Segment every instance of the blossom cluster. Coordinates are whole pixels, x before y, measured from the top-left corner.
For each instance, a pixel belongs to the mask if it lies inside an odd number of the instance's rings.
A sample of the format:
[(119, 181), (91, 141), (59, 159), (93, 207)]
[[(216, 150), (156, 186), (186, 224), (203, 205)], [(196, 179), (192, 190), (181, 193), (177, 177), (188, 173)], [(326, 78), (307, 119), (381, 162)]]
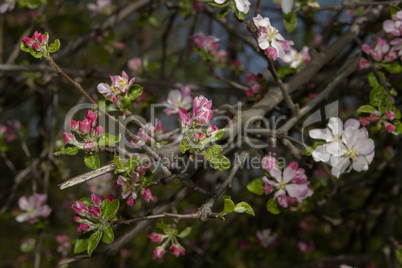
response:
[(73, 220), (79, 224), (77, 227), (77, 232), (84, 232), (92, 230), (99, 228), (100, 219), (101, 211), (101, 204), (104, 199), (103, 197), (99, 197), (93, 193), (91, 195), (91, 199), (87, 201), (77, 200), (71, 207), (76, 214)]
[(117, 188), (121, 188), (122, 190), (121, 194), (123, 199), (126, 199), (128, 196), (127, 203), (129, 206), (133, 206), (138, 196), (140, 194), (147, 203), (154, 200), (151, 190), (147, 188), (149, 185), (149, 181), (153, 178), (152, 173), (150, 170), (151, 164), (145, 164), (137, 167), (132, 171), (130, 175), (125, 176), (119, 175), (117, 180), (115, 182)]
[(48, 43), (48, 38), (46, 35), (39, 33), (37, 32), (39, 31), (35, 31), (32, 37), (24, 36), (22, 39), (22, 41), (26, 46), (31, 48), (35, 50), (36, 51), (40, 52), (40, 51), (44, 52), (46, 51), (46, 47)]
[(79, 142), (74, 135), (66, 132), (63, 133), (64, 139), (64, 144), (65, 146), (69, 144), (73, 145), (78, 148), (87, 152), (97, 152), (99, 148), (98, 143), (99, 138), (103, 133), (105, 129), (101, 126), (96, 126), (97, 122), (97, 117), (98, 117), (97, 113), (89, 109), (86, 114), (86, 118), (81, 121), (70, 120), (70, 129), (80, 138)]
[[(392, 20), (388, 19), (383, 22), (383, 30), (391, 35), (393, 39), (388, 42), (387, 40), (381, 37), (377, 39), (374, 49), (368, 44), (363, 44), (361, 48), (363, 51), (375, 61), (383, 64), (391, 62), (398, 58), (402, 59), (402, 11), (398, 11), (397, 13), (392, 15)], [(370, 64), (366, 59), (362, 58), (361, 57), (359, 69), (368, 68)], [(375, 66), (378, 67), (378, 64)]]
[(276, 28), (271, 25), (269, 18), (264, 18), (259, 14), (253, 18), (253, 21), (258, 30), (258, 43), (259, 47), (265, 51), (269, 59), (276, 60), (278, 57), (283, 59), (286, 52), (290, 51), (290, 46), (294, 44), (294, 42), (290, 40), (290, 41), (285, 40), (283, 36), (279, 32)]
[(230, 53), (226, 50), (218, 50), (219, 46), (218, 42), (221, 40), (211, 35), (206, 37), (203, 33), (199, 32), (200, 33), (195, 33), (192, 37), (194, 44), (194, 50), (202, 55), (203, 59), (211, 63), (215, 67), (224, 67), (232, 70), (237, 71), (241, 70), (242, 66), (241, 62), (237, 60), (230, 62), (228, 57)]
[(387, 112), (383, 113), (379, 111), (375, 110), (373, 111), (375, 112), (371, 113), (368, 117), (361, 117), (359, 120), (362, 126), (366, 126), (370, 124), (371, 123), (375, 123), (378, 130), (380, 130), (383, 126), (387, 132), (390, 133), (394, 131), (395, 130), (395, 126), (391, 123), (395, 118), (395, 114), (391, 109)]
[(350, 172), (352, 169), (358, 172), (368, 170), (370, 164), (373, 160), (375, 152), (374, 149), (375, 148), (374, 141), (368, 137), (368, 131), (365, 127), (360, 128), (360, 122), (355, 119), (348, 119), (344, 125), (340, 118), (336, 117), (331, 117), (329, 120), (328, 127), (323, 129), (314, 129), (309, 132), (310, 137), (325, 141), (325, 143), (316, 147), (312, 153), (313, 158), (317, 162), (321, 161), (332, 165), (331, 174), (337, 178), (345, 172)]
[(311, 57), (309, 53), (309, 48), (305, 45), (299, 53), (295, 48), (290, 48), (290, 49), (284, 56), (281, 60), (287, 65), (291, 67), (293, 69), (300, 69), (302, 68), (310, 62), (311, 58)]
[(187, 228), (178, 235), (178, 230), (173, 228), (169, 225), (162, 224), (158, 224), (158, 227), (163, 230), (163, 234), (159, 233), (150, 233), (146, 236), (153, 242), (162, 244), (154, 249), (152, 258), (155, 260), (158, 259), (163, 259), (166, 247), (170, 247), (170, 253), (178, 258), (180, 255), (185, 256), (185, 250), (183, 246), (179, 243), (177, 237), (183, 238), (187, 236), (190, 232), (192, 228)]
[(125, 71), (122, 71), (122, 75), (121, 76), (117, 75), (110, 76), (110, 77), (112, 84), (110, 85), (106, 83), (102, 83), (98, 84), (97, 89), (99, 93), (104, 94), (105, 94), (104, 97), (109, 100), (113, 101), (118, 107), (121, 105), (121, 101), (119, 97), (121, 95), (123, 95), (127, 93), (129, 89), (133, 84), (135, 80), (135, 78), (129, 79), (129, 78)]
[(38, 218), (42, 218), (46, 219), (50, 214), (52, 210), (47, 204), (46, 206), (47, 198), (47, 194), (39, 194), (35, 193), (34, 195), (27, 197), (23, 196), (19, 198), (18, 202), (19, 208), (25, 212), (21, 214), (16, 217), (16, 221), (21, 223), (28, 220), (29, 223), (33, 224), (38, 222)]
[(257, 101), (261, 100), (267, 92), (268, 85), (266, 80), (261, 73), (260, 73), (256, 75), (249, 73), (247, 75), (248, 88), (249, 88), (246, 92), (247, 97), (255, 99)]
[(265, 176), (261, 179), (264, 184), (263, 190), (265, 194), (269, 194), (275, 191), (274, 197), (276, 198), (276, 202), (282, 207), (287, 208), (289, 204), (295, 202), (302, 203), (303, 200), (313, 194), (313, 192), (310, 188), (310, 183), (307, 179), (304, 169), (300, 168), (298, 163), (294, 161), (290, 162), (288, 166), (282, 171), (279, 167), (275, 158), (271, 156), (267, 156), (263, 158), (262, 165), (265, 171), (270, 175), (271, 179)]

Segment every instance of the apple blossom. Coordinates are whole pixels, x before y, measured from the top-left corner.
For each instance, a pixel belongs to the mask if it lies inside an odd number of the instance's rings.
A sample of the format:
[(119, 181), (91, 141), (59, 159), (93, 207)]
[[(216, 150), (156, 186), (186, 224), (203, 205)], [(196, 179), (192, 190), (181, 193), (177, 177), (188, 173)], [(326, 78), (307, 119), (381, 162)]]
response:
[(75, 140), (75, 137), (73, 135), (66, 132), (63, 133), (64, 141), (64, 145), (66, 145), (70, 143)]
[(185, 256), (185, 251), (183, 247), (179, 244), (175, 244), (170, 247), (171, 254), (175, 256), (175, 257), (179, 257), (181, 255)]
[(296, 69), (309, 63), (311, 59), (309, 52), (309, 48), (305, 45), (300, 52), (300, 53), (295, 49), (294, 48), (290, 48), (290, 50), (286, 53), (282, 59), (283, 62), (291, 67), (291, 68)]
[(93, 141), (89, 141), (85, 143), (83, 147), (83, 149), (87, 152), (91, 152), (94, 148), (94, 143)]
[(136, 57), (129, 60), (127, 65), (130, 70), (135, 74), (141, 73), (140, 72), (142, 68), (142, 59), (140, 57)]
[(365, 58), (361, 57), (359, 61), (359, 70), (367, 68), (369, 68), (370, 64)]
[(162, 246), (158, 246), (158, 248), (157, 246), (153, 252), (153, 254), (152, 259), (156, 260), (157, 259), (162, 259), (164, 255), (165, 251), (163, 247)]
[(271, 229), (265, 229), (261, 231), (257, 231), (256, 235), (257, 239), (257, 240), (262, 247), (267, 248), (275, 242), (278, 238), (277, 234), (271, 231)]
[(259, 14), (253, 18), (254, 23), (258, 30), (258, 44), (260, 48), (266, 51), (268, 57), (274, 60), (278, 58), (282, 58), (285, 56), (285, 52), (290, 49), (290, 45), (294, 45), (294, 42), (285, 40), (275, 27), (272, 27), (269, 18), (264, 18)]
[(151, 239), (152, 242), (154, 242), (158, 243), (162, 241), (162, 236), (158, 234), (154, 233), (151, 233), (146, 236)]
[(92, 124), (91, 120), (90, 120), (86, 118), (86, 119), (83, 120), (78, 123), (79, 125), (79, 130), (81, 133), (82, 134), (89, 134), (92, 130)]
[(237, 11), (241, 12), (242, 13), (247, 14), (249, 13), (251, 2), (250, 4), (249, 0), (234, 0)]
[(221, 40), (213, 36), (205, 36), (203, 33), (199, 32), (200, 33), (195, 33), (192, 37), (193, 40), (196, 47), (203, 51), (208, 52), (213, 51), (211, 50), (216, 50), (219, 45), (215, 43)]
[(390, 33), (395, 36), (401, 36), (402, 34), (402, 11), (398, 11), (397, 13), (392, 15), (393, 20), (385, 20), (383, 23), (383, 30), (388, 33)]
[(52, 210), (49, 206), (45, 204), (47, 200), (47, 194), (36, 194), (36, 193), (28, 198), (24, 196), (19, 198), (18, 203), (21, 210), (26, 211), (16, 217), (16, 221), (21, 223), (27, 220), (32, 224), (38, 221), (38, 217), (47, 218), (50, 214)]
[(180, 107), (178, 113), (179, 120), (181, 121), (181, 126), (187, 128), (191, 126), (193, 122), (191, 119), (191, 118), (188, 113), (184, 108)]
[(142, 195), (143, 199), (148, 203), (151, 201), (154, 201), (154, 198), (150, 190), (151, 189), (145, 189)]
[(121, 76), (117, 75), (111, 76), (110, 77), (112, 84), (113, 85), (110, 85), (106, 83), (102, 83), (98, 84), (97, 88), (98, 92), (102, 94), (106, 94), (105, 96), (106, 98), (110, 98), (116, 95), (120, 95), (121, 94), (126, 93), (133, 84), (135, 80), (135, 78), (129, 79), (128, 75), (123, 71)]
[(88, 207), (85, 204), (85, 203), (79, 200), (77, 200), (74, 205), (71, 206), (71, 207), (77, 214), (82, 216), (86, 215), (89, 211)]
[(125, 199), (130, 196), (135, 200), (137, 197), (137, 192), (135, 186), (136, 183), (139, 182), (139, 175), (137, 172), (133, 172), (131, 181), (127, 180), (126, 178), (122, 176), (118, 176), (117, 183), (117, 185), (121, 186), (122, 190), (122, 192), (121, 194), (123, 199)]
[(176, 114), (179, 107), (183, 107), (185, 110), (189, 110), (191, 107), (192, 99), (190, 95), (191, 95), (191, 91), (189, 87), (182, 87), (181, 90), (173, 90), (169, 92), (168, 98), (165, 104), (169, 105), (169, 107), (164, 110), (167, 115), (171, 115)]
[(205, 125), (209, 123), (209, 122), (212, 118), (213, 111), (211, 110), (212, 104), (212, 100), (208, 100), (208, 99), (201, 95), (194, 98), (193, 103), (193, 113), (194, 121), (200, 125)]
[(286, 195), (292, 198), (296, 199), (297, 202), (301, 203), (303, 199), (307, 198), (313, 194), (313, 191), (309, 187), (310, 183), (307, 179), (304, 169), (299, 168), (298, 163), (294, 161), (289, 163), (289, 165), (282, 172), (278, 166), (275, 158), (271, 156), (265, 156), (263, 159), (263, 167), (276, 181), (268, 179), (265, 175), (262, 179), (262, 182), (267, 185), (268, 185), (276, 191), (274, 196), (279, 199), (278, 203), (284, 207), (288, 207), (288, 201)]
[(61, 253), (62, 256), (67, 256), (68, 253), (70, 249), (71, 244), (70, 243), (69, 237), (66, 235), (57, 235), (56, 234), (55, 239), (58, 245), (57, 248), (57, 252)]

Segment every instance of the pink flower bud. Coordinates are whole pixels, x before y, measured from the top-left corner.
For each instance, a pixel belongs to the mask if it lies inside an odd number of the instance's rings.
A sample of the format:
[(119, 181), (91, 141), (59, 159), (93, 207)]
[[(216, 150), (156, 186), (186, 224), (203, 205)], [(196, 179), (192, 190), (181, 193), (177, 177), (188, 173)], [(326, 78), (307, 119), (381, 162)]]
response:
[(70, 128), (73, 130), (77, 130), (78, 129), (78, 125), (77, 121), (73, 120), (71, 120), (70, 123)]
[(77, 227), (77, 232), (84, 232), (90, 229), (90, 226), (89, 225), (84, 223), (80, 223)]
[(25, 35), (22, 39), (22, 41), (25, 45), (29, 47), (30, 46), (33, 44), (33, 40), (30, 38), (26, 36)]
[(155, 251), (154, 249), (152, 259), (156, 260), (157, 259), (162, 259), (164, 255), (164, 248), (159, 246), (160, 247), (155, 248)]
[(64, 139), (64, 145), (66, 145), (70, 143), (75, 140), (75, 137), (73, 135), (66, 132), (63, 133)]
[(212, 118), (213, 111), (211, 110), (212, 104), (212, 100), (208, 100), (208, 99), (201, 95), (202, 96), (197, 96), (193, 101), (193, 115), (194, 119), (197, 123), (201, 125), (205, 125), (209, 123), (209, 122)]
[(89, 210), (87, 206), (86, 207), (85, 203), (79, 200), (77, 200), (75, 204), (70, 207), (79, 215), (85, 215)]
[(180, 107), (179, 108), (178, 115), (179, 119), (181, 122), (181, 126), (184, 127), (190, 127), (192, 123), (192, 121), (188, 113), (184, 108)]
[(149, 203), (149, 202), (154, 200), (154, 196), (153, 198), (151, 191), (149, 189), (145, 189), (142, 196), (147, 203)]
[(156, 133), (162, 133), (163, 131), (163, 125), (162, 121), (156, 119), (156, 123), (155, 130)]
[(130, 196), (127, 201), (128, 202), (126, 202), (128, 206), (132, 207), (135, 203), (135, 199), (131, 196)]
[(177, 256), (175, 257), (179, 257), (180, 255), (180, 251), (178, 246), (176, 245), (172, 245), (170, 249), (172, 255)]
[(97, 118), (98, 117), (97, 113), (91, 110), (88, 110), (86, 116), (86, 118), (90, 120), (92, 124), (91, 123), (91, 127), (96, 124)]
[(293, 161), (289, 163), (288, 168), (290, 168), (294, 170), (296, 170), (300, 167), (299, 166), (298, 162), (294, 161)]
[(371, 122), (376, 121), (378, 118), (379, 117), (375, 114), (370, 114), (369, 119)]
[(102, 126), (98, 126), (97, 128), (96, 126), (95, 133), (96, 136), (101, 136), (102, 133), (104, 133), (104, 128)]
[(372, 50), (372, 48), (367, 44), (363, 44), (361, 47), (361, 48), (365, 53), (369, 54)]
[(91, 216), (98, 218), (100, 214), (100, 212), (101, 212), (99, 207), (93, 206), (90, 208), (90, 212)]
[(276, 198), (278, 199), (276, 200), (279, 206), (280, 205), (282, 207), (287, 208), (288, 206), (288, 199), (286, 195), (282, 195)]
[(365, 68), (369, 68), (370, 64), (366, 59), (362, 57), (363, 58), (360, 58), (359, 62), (359, 66), (358, 70), (365, 69)]
[(278, 56), (277, 55), (277, 51), (276, 49), (272, 47), (268, 47), (266, 50), (267, 57), (273, 60), (276, 60)]
[(83, 134), (87, 134), (91, 132), (92, 130), (92, 125), (90, 120), (88, 119), (84, 119), (84, 120), (79, 122), (79, 131)]
[(89, 141), (85, 143), (83, 147), (83, 149), (87, 152), (91, 152), (94, 147), (94, 145), (93, 141)]
[(91, 201), (94, 206), (99, 207), (102, 201), (100, 197), (99, 197), (94, 193), (92, 193), (91, 196)]
[(45, 43), (47, 40), (47, 39), (46, 35), (39, 33), (37, 32), (39, 31), (35, 31), (32, 38), (36, 40), (41, 44)]
[(32, 45), (32, 48), (37, 51), (39, 51), (40, 45), (38, 42), (34, 42)]
[(156, 242), (157, 243), (161, 242), (162, 238), (159, 234), (151, 233), (146, 236), (151, 239), (152, 242)]
[(114, 200), (114, 196), (111, 194), (107, 196), (107, 197), (109, 201), (113, 201)]
[(212, 126), (208, 127), (207, 131), (207, 135), (210, 136), (214, 136), (219, 132), (219, 128), (215, 125), (210, 125)]
[(362, 126), (367, 126), (370, 122), (369, 118), (365, 117), (363, 117), (359, 119), (360, 122)]
[(395, 118), (395, 113), (391, 110), (389, 111), (385, 114), (387, 118), (391, 121), (393, 121)]
[(149, 166), (150, 168), (150, 164), (144, 164), (146, 165), (138, 166), (137, 169), (137, 173), (141, 176), (145, 174), (148, 168)]
[(76, 213), (73, 218), (74, 223), (75, 222), (77, 222), (81, 219)]
[(394, 131), (395, 130), (395, 126), (391, 124), (387, 124), (385, 128), (388, 133), (390, 133)]
[(264, 184), (263, 189), (264, 193), (267, 195), (271, 193), (272, 193), (273, 189), (272, 188), (269, 184)]

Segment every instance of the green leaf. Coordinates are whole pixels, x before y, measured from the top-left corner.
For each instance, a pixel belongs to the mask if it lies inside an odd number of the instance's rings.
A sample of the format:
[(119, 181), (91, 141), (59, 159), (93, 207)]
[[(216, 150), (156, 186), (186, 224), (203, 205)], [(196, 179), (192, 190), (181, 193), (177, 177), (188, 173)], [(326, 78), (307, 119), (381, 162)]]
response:
[(284, 14), (284, 23), (286, 31), (289, 33), (293, 32), (297, 25), (297, 17), (296, 12), (292, 12), (288, 14)]
[(396, 108), (397, 107), (391, 104), (391, 108), (390, 106), (389, 110), (393, 111), (395, 115), (395, 119), (400, 119), (401, 117), (401, 112)]
[(49, 46), (49, 50), (47, 50), (51, 53), (53, 53), (59, 50), (60, 46), (60, 42), (59, 39), (57, 39)]
[(103, 242), (108, 244), (112, 243), (114, 239), (114, 235), (113, 230), (111, 226), (107, 226), (104, 230), (103, 228), (104, 233), (103, 234), (102, 240)]
[(121, 138), (121, 134), (115, 136), (107, 133), (103, 133), (100, 137), (98, 143), (101, 146), (110, 146), (115, 144), (119, 142)]
[(136, 84), (135, 84), (131, 86), (128, 91), (127, 98), (131, 101), (135, 100), (138, 97), (143, 93), (143, 89), (140, 85)]
[(76, 241), (74, 248), (74, 253), (79, 253), (84, 251), (87, 250), (88, 246), (89, 239), (90, 237), (94, 232), (95, 231), (90, 231), (88, 232), (82, 233)]
[(250, 13), (245, 14), (247, 13), (243, 13), (237, 10), (236, 9), (236, 13), (235, 13), (237, 18), (240, 20), (244, 20), (249, 14)]
[(227, 9), (220, 11), (220, 12), (217, 17), (219, 19), (220, 19), (226, 16), (230, 11), (229, 9)]
[(158, 19), (156, 18), (158, 17), (153, 16), (149, 16), (148, 21), (153, 27), (159, 27), (160, 24)]
[(191, 232), (192, 228), (190, 227), (185, 228), (182, 232), (179, 232), (181, 233), (177, 235), (178, 237), (183, 238), (187, 237)]
[(65, 146), (62, 146), (60, 150), (60, 151), (54, 153), (55, 156), (62, 155), (74, 155), (78, 153), (78, 147), (77, 147), (73, 145), (69, 144)]
[(294, 69), (289, 66), (282, 66), (277, 69), (277, 74), (279, 78), (283, 79), (286, 75), (291, 74), (296, 72), (296, 69)]
[(221, 8), (223, 8), (229, 5), (230, 3), (230, 1), (228, 1), (223, 4), (218, 4), (214, 2), (211, 1), (209, 4), (214, 7)]
[(392, 18), (392, 15), (396, 14), (399, 10), (400, 12), (400, 8), (396, 6), (390, 6), (390, 15)]
[(388, 99), (388, 95), (386, 91), (384, 90), (382, 86), (379, 85), (377, 86), (371, 90), (370, 95), (370, 105), (378, 107), (380, 107), (386, 103)]
[(237, 204), (236, 205), (234, 208), (234, 212), (239, 213), (246, 213), (255, 216), (254, 210), (252, 208), (248, 203), (244, 202), (241, 202)]
[(126, 162), (125, 166), (131, 168), (129, 169), (133, 169), (138, 166), (139, 162), (137, 158), (136, 157), (132, 157)]
[(124, 169), (124, 166), (122, 164), (118, 155), (115, 155), (114, 157), (114, 161), (113, 161), (115, 166), (119, 169)]
[(42, 53), (38, 52), (31, 48), (30, 47), (29, 52), (33, 57), (38, 58), (42, 58), (43, 54), (42, 56)]
[(81, 198), (80, 201), (82, 201), (87, 207), (91, 207), (92, 206), (92, 202), (90, 198)]
[(170, 225), (169, 225), (162, 223), (157, 223), (157, 228), (161, 229), (162, 231), (166, 233), (170, 229)]
[(224, 208), (221, 214), (223, 215), (221, 216), (227, 215), (225, 214), (232, 213), (234, 211), (235, 205), (233, 201), (232, 201), (230, 196), (225, 195), (224, 197), (223, 195), (224, 201)]
[(390, 132), (394, 135), (398, 135), (402, 134), (402, 125), (400, 121), (399, 120), (395, 120), (391, 123), (395, 126), (395, 130), (392, 132)]
[(100, 161), (98, 156), (93, 154), (87, 154), (84, 159), (86, 166), (92, 169), (99, 169), (100, 167)]
[(21, 50), (28, 53), (30, 52), (30, 48), (23, 43), (25, 42), (21, 42), (20, 47)]
[[(380, 84), (377, 78), (373, 72), (370, 72), (368, 76), (368, 79), (370, 86), (374, 88), (380, 85)], [(383, 72), (379, 72), (380, 76), (382, 76), (385, 81), (385, 78), (386, 80), (385, 75)]]
[(249, 183), (248, 182), (247, 188), (249, 191), (255, 194), (259, 195), (263, 195), (264, 191), (263, 190), (264, 184), (261, 180), (262, 178), (260, 177), (255, 179)]
[(396, 74), (400, 73), (402, 71), (402, 67), (399, 63), (398, 61), (394, 61), (392, 62), (383, 64), (383, 65), (387, 71), (391, 73)]
[(222, 170), (220, 171), (230, 168), (231, 164), (229, 160), (224, 156), (220, 154), (220, 151), (222, 151), (222, 147), (219, 145), (216, 145), (209, 147), (208, 150), (203, 152), (205, 158), (213, 164), (215, 169)]
[(109, 199), (104, 199), (106, 200), (103, 200), (100, 207), (101, 211), (101, 215), (102, 217), (107, 219), (108, 220), (112, 219), (117, 213), (119, 208), (120, 204), (118, 199), (116, 199), (111, 202), (110, 203)]
[(97, 230), (96, 232), (91, 235), (88, 241), (88, 253), (89, 257), (90, 257), (92, 253), (96, 248), (102, 236), (102, 230)]
[(376, 109), (373, 107), (369, 105), (364, 105), (360, 107), (359, 107), (357, 111), (356, 112), (356, 113), (359, 117), (359, 114), (364, 113), (369, 113), (371, 114), (376, 112)]
[(180, 149), (182, 154), (184, 154), (187, 150), (191, 148), (191, 147), (188, 143), (183, 140), (180, 142)]
[(397, 96), (398, 94), (398, 93), (393, 87), (390, 91), (390, 94), (393, 96)]
[(216, 139), (214, 140), (219, 140), (221, 138), (225, 131), (225, 129), (220, 129), (217, 134), (216, 134), (214, 138)]
[(112, 112), (119, 111), (116, 107), (116, 105), (112, 102), (108, 100), (104, 99), (97, 101), (98, 106), (107, 112)]
[(270, 198), (266, 204), (267, 210), (271, 213), (275, 215), (280, 214), (281, 212), (274, 198)]

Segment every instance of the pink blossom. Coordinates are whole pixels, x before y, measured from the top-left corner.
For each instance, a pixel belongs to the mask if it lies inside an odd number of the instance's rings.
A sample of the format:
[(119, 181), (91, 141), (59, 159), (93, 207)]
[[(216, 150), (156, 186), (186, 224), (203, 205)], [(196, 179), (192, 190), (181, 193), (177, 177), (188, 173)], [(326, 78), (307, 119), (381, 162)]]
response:
[(385, 116), (389, 119), (387, 120), (393, 121), (395, 118), (395, 113), (391, 110), (386, 113), (385, 112)]
[(127, 202), (126, 202), (128, 206), (132, 207), (135, 203), (135, 199), (131, 196), (127, 199)]
[(130, 59), (127, 64), (129, 69), (133, 71), (133, 73), (139, 73), (141, 71), (142, 65), (142, 59), (140, 57), (136, 57), (131, 59)]
[(219, 128), (215, 125), (212, 125), (208, 127), (207, 131), (207, 135), (210, 136), (214, 136), (219, 132)]
[(96, 124), (97, 118), (98, 117), (97, 113), (91, 110), (88, 110), (86, 115), (86, 119), (91, 120), (89, 121), (93, 124), (90, 126), (94, 126)]
[(102, 199), (99, 197), (94, 193), (92, 193), (91, 196), (91, 201), (94, 206), (99, 207), (101, 205)]
[(376, 121), (378, 118), (379, 117), (375, 114), (370, 114), (369, 118), (371, 122)]
[(172, 245), (170, 249), (172, 255), (175, 255), (173, 256), (179, 257), (180, 255), (180, 250), (178, 246), (176, 245)]
[(359, 61), (359, 70), (367, 68), (369, 68), (370, 64), (365, 58), (361, 57)]
[(26, 36), (24, 36), (22, 40), (22, 41), (26, 46), (30, 46), (32, 45), (34, 41), (30, 38)]
[(386, 131), (389, 133), (393, 132), (395, 130), (395, 126), (391, 124), (387, 124), (385, 127)]
[(105, 83), (102, 83), (98, 84), (97, 88), (98, 92), (102, 94), (106, 94), (105, 97), (108, 98), (121, 94), (126, 93), (133, 84), (135, 80), (135, 78), (129, 79), (128, 75), (123, 71), (121, 76), (117, 75), (111, 76), (110, 77), (112, 84), (111, 86)]
[(213, 111), (211, 110), (212, 104), (212, 100), (208, 100), (208, 99), (201, 95), (202, 96), (197, 96), (193, 101), (193, 115), (194, 119), (197, 123), (201, 125), (205, 125), (209, 123), (209, 122), (212, 118)]
[(83, 134), (89, 134), (92, 130), (92, 122), (88, 119), (87, 118), (79, 122), (79, 131)]
[(299, 241), (297, 245), (297, 247), (300, 252), (305, 254), (306, 253), (312, 250), (314, 250), (315, 247), (313, 242), (309, 241), (310, 242)]
[(77, 121), (73, 120), (71, 120), (70, 123), (70, 128), (73, 130), (77, 130), (78, 129), (78, 125)]
[(83, 149), (87, 152), (91, 152), (93, 150), (94, 146), (94, 142), (93, 141), (89, 141), (84, 144)]
[(99, 207), (93, 206), (90, 208), (90, 212), (91, 216), (96, 217), (94, 218), (98, 218), (99, 217), (101, 212)]
[(370, 122), (369, 118), (365, 117), (363, 117), (359, 119), (360, 122), (362, 126), (367, 126)]
[(154, 196), (153, 198), (151, 191), (149, 189), (145, 189), (142, 195), (142, 196), (147, 203), (149, 203), (149, 202), (154, 200)]
[(104, 133), (104, 128), (101, 126), (97, 126), (95, 130), (95, 135), (99, 137), (100, 135)]
[(393, 20), (385, 20), (383, 23), (383, 28), (385, 32), (390, 33), (395, 36), (401, 36), (402, 34), (402, 11), (398, 11), (397, 13), (392, 16)]
[(271, 229), (265, 229), (261, 231), (257, 231), (256, 235), (258, 243), (263, 247), (266, 248), (271, 245), (276, 241), (278, 237), (276, 233), (272, 232)]
[(365, 44), (364, 43), (361, 47), (361, 48), (365, 53), (370, 54), (372, 50), (373, 49), (369, 46), (371, 45)]
[(57, 248), (57, 252), (61, 253), (63, 257), (64, 256), (67, 256), (69, 250), (71, 245), (70, 242), (69, 237), (66, 235), (57, 235), (56, 234), (55, 239), (58, 245)]
[(162, 237), (158, 234), (154, 233), (151, 233), (146, 236), (151, 239), (152, 242), (154, 242), (158, 243), (162, 241)]
[(66, 145), (70, 143), (75, 140), (75, 137), (73, 135), (66, 132), (63, 133), (64, 139), (64, 145)]
[(84, 223), (80, 223), (77, 227), (77, 232), (84, 232), (89, 230), (90, 228), (90, 226), (89, 225)]
[(192, 125), (192, 121), (188, 113), (184, 108), (180, 107), (179, 110), (178, 115), (179, 119), (181, 122), (181, 126), (184, 127), (190, 127)]
[(213, 36), (206, 36), (202, 33), (201, 32), (197, 33), (192, 36), (194, 43), (198, 48), (207, 52), (209, 52), (216, 49), (216, 47), (217, 47), (215, 43), (219, 41), (219, 39)]
[(78, 200), (70, 207), (79, 215), (86, 215), (89, 211), (88, 207), (85, 204), (85, 203), (79, 200)]
[(176, 113), (177, 113), (178, 108), (181, 107), (187, 110), (191, 108), (192, 99), (191, 96), (191, 91), (189, 87), (182, 87), (181, 90), (173, 90), (169, 93), (167, 101), (165, 103), (168, 107), (164, 110), (167, 115), (172, 115)]
[(289, 48), (289, 50), (282, 59), (282, 61), (291, 67), (291, 68), (296, 69), (309, 63), (311, 59), (309, 52), (309, 48), (305, 45), (300, 52), (300, 53), (295, 50), (297, 49)]
[(121, 186), (122, 190), (122, 192), (121, 194), (123, 199), (125, 199), (131, 195), (131, 197), (135, 200), (137, 197), (137, 192), (135, 186), (135, 184), (140, 180), (139, 175), (137, 172), (133, 172), (131, 181), (129, 181), (124, 177), (120, 175), (117, 180), (117, 185)]
[(162, 259), (164, 255), (165, 251), (163, 247), (159, 246), (158, 247), (157, 246), (153, 252), (153, 254), (152, 259), (156, 260), (157, 259)]
[(45, 194), (35, 194), (27, 198), (24, 196), (20, 197), (18, 204), (21, 210), (26, 211), (16, 217), (17, 222), (23, 222), (27, 220), (32, 224), (33, 223), (37, 222), (37, 218), (40, 217), (47, 218), (50, 214), (52, 210), (49, 206), (45, 204), (47, 200), (47, 195)]

